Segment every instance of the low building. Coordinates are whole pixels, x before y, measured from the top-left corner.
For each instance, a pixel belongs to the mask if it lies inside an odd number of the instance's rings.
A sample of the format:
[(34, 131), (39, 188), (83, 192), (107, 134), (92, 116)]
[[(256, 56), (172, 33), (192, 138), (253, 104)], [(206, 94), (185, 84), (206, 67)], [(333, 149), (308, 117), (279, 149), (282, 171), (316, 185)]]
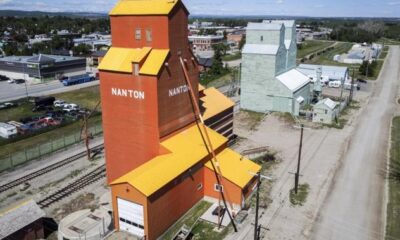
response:
[(100, 64), (102, 59), (103, 59), (107, 52), (107, 50), (98, 50), (100, 51), (93, 52), (91, 55), (91, 64), (96, 67)]
[(213, 63), (213, 57), (198, 57), (199, 69), (200, 72), (204, 72), (208, 70), (212, 67)]
[(344, 63), (349, 64), (361, 64), (365, 61), (366, 57), (364, 52), (362, 51), (351, 51), (343, 61)]
[(46, 214), (32, 199), (0, 214), (0, 239), (9, 240), (27, 240), (44, 239), (44, 229), (43, 218)]
[(42, 81), (49, 79), (54, 79), (58, 75), (66, 75), (70, 73), (82, 72), (86, 71), (86, 58), (63, 56), (52, 55), (38, 54), (40, 55), (28, 56), (12, 56), (0, 58), (0, 74), (5, 75), (11, 78), (16, 79), (20, 78), (23, 79), (30, 79), (28, 78), (38, 79)]
[(17, 135), (17, 128), (15, 126), (5, 123), (1, 123), (0, 121), (0, 137), (8, 139), (13, 137)]
[(199, 35), (191, 35), (193, 36), (189, 36), (189, 41), (191, 44), (194, 51), (205, 51), (212, 50), (212, 46), (223, 42), (224, 38), (222, 35), (209, 35), (205, 36)]
[(296, 69), (309, 77), (314, 79), (316, 76), (316, 72), (319, 67), (322, 71), (322, 78), (328, 78), (330, 82), (331, 81), (340, 81), (347, 80), (349, 77), (349, 67), (333, 66), (322, 65), (304, 64), (300, 64)]
[(321, 100), (314, 106), (313, 115), (313, 122), (320, 123), (328, 124), (332, 124), (333, 122), (337, 121), (337, 119), (339, 111), (339, 107), (338, 103), (337, 103), (332, 100), (328, 98)]
[(241, 42), (243, 38), (245, 33), (242, 31), (237, 31), (239, 32), (234, 32), (227, 35), (227, 42), (235, 43), (233, 44), (237, 47), (238, 47), (240, 42)]

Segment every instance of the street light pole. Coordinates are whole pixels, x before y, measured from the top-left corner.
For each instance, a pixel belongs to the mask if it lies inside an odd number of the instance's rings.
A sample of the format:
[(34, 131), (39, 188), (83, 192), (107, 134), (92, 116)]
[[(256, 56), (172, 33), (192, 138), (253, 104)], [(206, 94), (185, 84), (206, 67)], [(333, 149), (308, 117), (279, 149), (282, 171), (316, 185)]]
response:
[(295, 194), (299, 193), (298, 192), (299, 178), (300, 174), (300, 170), (301, 156), (302, 150), (303, 138), (304, 124), (301, 124), (301, 132), (300, 141), (299, 150), (298, 161), (297, 170), (295, 176)]
[(254, 240), (258, 240), (259, 232), (258, 220), (259, 214), (259, 190), (261, 183), (261, 174), (259, 171), (257, 174), (257, 181), (256, 198), (256, 212), (255, 216), (254, 233)]

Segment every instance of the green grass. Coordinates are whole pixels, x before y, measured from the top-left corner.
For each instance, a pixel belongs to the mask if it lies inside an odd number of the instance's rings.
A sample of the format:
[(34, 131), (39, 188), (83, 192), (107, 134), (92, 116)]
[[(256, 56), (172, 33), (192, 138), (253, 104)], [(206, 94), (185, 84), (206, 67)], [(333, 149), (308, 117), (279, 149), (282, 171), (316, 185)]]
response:
[(212, 203), (205, 201), (201, 201), (196, 205), (187, 213), (170, 228), (162, 237), (162, 239), (164, 239), (168, 240), (172, 239), (175, 235), (181, 228), (184, 224), (189, 227), (189, 228), (193, 226), (203, 213), (204, 214), (207, 210), (207, 209), (211, 207)]
[(222, 60), (225, 61), (232, 61), (237, 60), (241, 58), (241, 54), (242, 53), (238, 52), (232, 55), (230, 54), (223, 56)]
[(386, 45), (400, 45), (400, 41), (398, 40), (391, 39), (385, 38), (381, 38), (378, 42), (378, 43), (382, 43)]
[[(70, 92), (52, 95), (56, 98), (64, 100), (68, 102), (76, 103), (82, 107), (90, 109), (94, 108), (100, 99), (99, 85), (98, 86), (90, 87)], [(18, 107), (2, 110), (0, 112), (0, 122), (5, 122), (13, 120), (18, 122), (22, 118), (42, 115), (44, 113), (33, 113), (32, 108), (34, 107), (33, 103), (28, 102), (24, 100), (18, 100), (14, 102), (19, 105)]]
[[(49, 140), (54, 139), (59, 139), (65, 136), (71, 135), (77, 133), (79, 133), (82, 125), (82, 121), (78, 121), (69, 125), (55, 129), (54, 130), (37, 135), (15, 142), (14, 142), (0, 146), (0, 159), (6, 157), (11, 153), (15, 153), (20, 151), (24, 151), (26, 149), (32, 148), (42, 144), (49, 143)], [(98, 115), (91, 118), (89, 122), (89, 127), (95, 126), (99, 126), (101, 123), (101, 115)]]
[(312, 59), (306, 62), (308, 63), (326, 65), (346, 66), (348, 66), (348, 64), (339, 63), (339, 62), (333, 60), (334, 56), (336, 55), (340, 55), (346, 53), (352, 48), (353, 44), (345, 42), (341, 42), (336, 44), (334, 48), (335, 49), (326, 52), (319, 55), (317, 55)]
[(204, 240), (210, 240), (208, 239), (216, 240), (220, 240), (224, 239), (231, 229), (230, 225), (227, 227), (221, 227), (221, 228), (218, 232), (213, 230), (216, 228), (216, 225), (203, 221), (199, 221), (193, 229), (192, 231), (193, 235), (193, 239)]
[(297, 58), (303, 58), (308, 55), (328, 47), (333, 44), (333, 42), (321, 41), (314, 40), (310, 40), (302, 43), (302, 47), (299, 48), (297, 52)]
[(308, 184), (300, 184), (298, 187), (298, 192), (299, 193), (295, 194), (295, 190), (293, 189), (290, 190), (290, 201), (293, 206), (303, 206), (305, 202), (306, 202), (310, 187)]
[[(400, 238), (400, 230), (399, 226), (400, 218), (400, 181), (393, 179), (389, 179), (389, 192), (387, 208), (387, 216), (386, 235), (386, 239), (396, 239)], [(400, 165), (400, 117), (395, 117), (392, 122), (391, 137), (390, 162), (391, 165), (395, 164)]]
[(386, 51), (384, 51), (380, 54), (379, 59), (385, 60), (384, 59), (387, 57), (388, 53), (387, 51)]

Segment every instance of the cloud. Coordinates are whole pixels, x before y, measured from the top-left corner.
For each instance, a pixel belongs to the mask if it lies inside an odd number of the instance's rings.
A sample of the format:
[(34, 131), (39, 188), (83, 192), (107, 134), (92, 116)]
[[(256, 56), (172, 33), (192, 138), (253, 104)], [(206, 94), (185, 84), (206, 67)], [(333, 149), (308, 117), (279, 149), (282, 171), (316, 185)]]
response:
[(14, 0), (0, 0), (0, 5), (6, 4), (11, 2), (12, 1)]
[(386, 3), (391, 6), (395, 6), (400, 5), (400, 1), (393, 1)]
[(284, 2), (284, 0), (277, 0), (276, 3), (279, 4), (283, 4)]

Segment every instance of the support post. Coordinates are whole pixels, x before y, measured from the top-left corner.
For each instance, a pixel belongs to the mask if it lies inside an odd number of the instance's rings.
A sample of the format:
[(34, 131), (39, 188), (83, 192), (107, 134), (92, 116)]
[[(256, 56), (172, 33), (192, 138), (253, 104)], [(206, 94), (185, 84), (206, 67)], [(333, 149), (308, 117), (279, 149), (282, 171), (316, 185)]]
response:
[(295, 194), (299, 193), (298, 192), (299, 179), (300, 173), (301, 156), (302, 150), (303, 136), (304, 128), (304, 124), (301, 124), (301, 132), (300, 141), (299, 150), (298, 161), (297, 170), (295, 176)]
[(256, 197), (256, 212), (255, 216), (254, 231), (254, 240), (258, 240), (259, 238), (259, 233), (260, 229), (258, 224), (259, 212), (259, 190), (261, 183), (261, 172), (258, 172), (257, 176), (257, 180)]

